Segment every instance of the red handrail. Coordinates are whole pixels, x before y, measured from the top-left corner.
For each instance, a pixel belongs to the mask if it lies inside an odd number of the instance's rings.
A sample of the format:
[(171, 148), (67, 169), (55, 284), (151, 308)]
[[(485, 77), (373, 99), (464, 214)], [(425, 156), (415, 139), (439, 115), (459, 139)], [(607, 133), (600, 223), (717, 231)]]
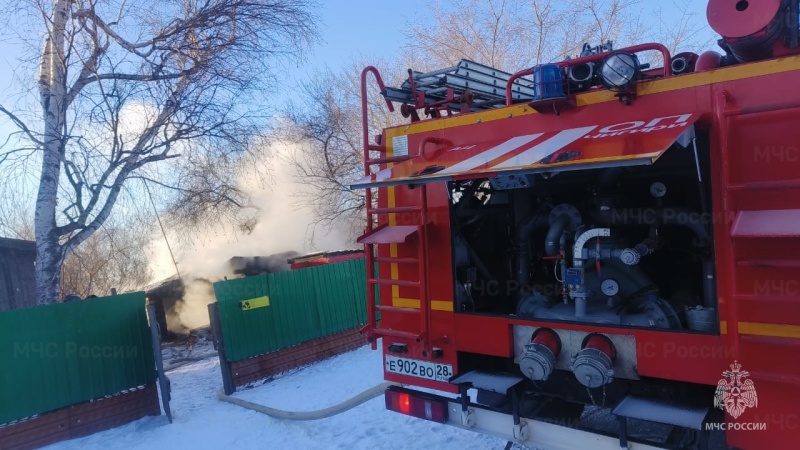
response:
[[(368, 106), (367, 95), (367, 73), (373, 73), (380, 90), (383, 91), (385, 86), (378, 70), (373, 66), (368, 66), (361, 72), (361, 90), (362, 112), (362, 137), (364, 144), (365, 175), (369, 175), (369, 167), (366, 162), (369, 160), (369, 150), (378, 150), (380, 147), (370, 145), (369, 140)], [(394, 108), (390, 100), (385, 99), (388, 108), (390, 112), (394, 112)]]
[[(555, 64), (562, 68), (566, 68), (580, 64), (600, 61), (606, 58), (610, 54), (616, 52), (623, 52), (636, 53), (644, 51), (653, 50), (661, 52), (664, 62), (664, 77), (671, 77), (671, 65), (672, 59), (669, 51), (664, 45), (656, 43), (649, 43), (629, 47), (611, 52), (600, 53), (580, 58), (570, 60), (566, 60)], [(532, 67), (515, 73), (510, 77), (506, 85), (506, 106), (513, 104), (513, 83), (518, 79), (524, 76), (531, 75), (534, 73), (536, 67)]]
[[(370, 145), (369, 130), (367, 91), (367, 76), (369, 72), (373, 74), (381, 92), (386, 88), (378, 70), (373, 66), (368, 66), (361, 72), (362, 129), (362, 136), (364, 148), (364, 166), (365, 176), (369, 176), (371, 160), (370, 155), (371, 150), (379, 151), (385, 149), (385, 145)], [(375, 287), (368, 284), (366, 293), (367, 301), (367, 323), (364, 330), (370, 342), (372, 349), (376, 349), (376, 342), (373, 331), (376, 325)], [(365, 243), (364, 247), (367, 279), (373, 278), (374, 268), (374, 257), (370, 243)], [(373, 219), (369, 210), (373, 208), (372, 201), (372, 189), (368, 188), (365, 191), (365, 203), (367, 211), (367, 223), (365, 233), (373, 231)], [(395, 110), (390, 100), (386, 99), (386, 103), (390, 113)]]

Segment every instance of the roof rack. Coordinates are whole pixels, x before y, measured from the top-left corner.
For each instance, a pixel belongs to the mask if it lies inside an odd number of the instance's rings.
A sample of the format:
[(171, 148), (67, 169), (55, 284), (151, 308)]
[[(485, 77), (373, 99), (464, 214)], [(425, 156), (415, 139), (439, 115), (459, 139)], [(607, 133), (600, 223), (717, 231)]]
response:
[[(462, 105), (469, 104), (469, 111), (483, 110), (505, 105), (506, 86), (512, 74), (468, 60), (462, 59), (457, 65), (450, 67), (425, 73), (409, 70), (409, 78), (398, 88), (387, 87), (381, 92), (387, 100), (413, 106), (417, 108), (430, 107), (442, 107), (449, 110), (464, 111)], [(529, 101), (534, 99), (534, 86), (531, 80), (518, 79), (513, 82), (512, 94), (515, 101)], [(469, 94), (464, 93), (469, 90)]]

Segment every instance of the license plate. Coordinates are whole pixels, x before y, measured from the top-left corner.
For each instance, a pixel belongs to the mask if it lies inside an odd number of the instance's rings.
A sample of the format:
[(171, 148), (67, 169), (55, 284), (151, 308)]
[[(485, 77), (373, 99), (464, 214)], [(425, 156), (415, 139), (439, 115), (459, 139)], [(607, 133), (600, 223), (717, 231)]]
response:
[(385, 362), (386, 372), (432, 380), (436, 381), (447, 382), (453, 375), (452, 365), (444, 364), (385, 355)]

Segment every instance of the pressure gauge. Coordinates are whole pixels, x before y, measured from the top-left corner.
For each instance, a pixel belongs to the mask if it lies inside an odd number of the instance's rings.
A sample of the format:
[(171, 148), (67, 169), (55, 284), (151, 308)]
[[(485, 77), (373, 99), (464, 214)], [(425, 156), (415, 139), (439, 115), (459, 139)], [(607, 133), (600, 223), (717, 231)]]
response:
[(616, 296), (619, 292), (619, 285), (617, 281), (609, 278), (602, 281), (601, 286), (601, 290), (603, 294), (609, 297)]
[(650, 187), (650, 194), (655, 198), (661, 198), (665, 196), (667, 192), (667, 188), (665, 184), (661, 182), (654, 182)]

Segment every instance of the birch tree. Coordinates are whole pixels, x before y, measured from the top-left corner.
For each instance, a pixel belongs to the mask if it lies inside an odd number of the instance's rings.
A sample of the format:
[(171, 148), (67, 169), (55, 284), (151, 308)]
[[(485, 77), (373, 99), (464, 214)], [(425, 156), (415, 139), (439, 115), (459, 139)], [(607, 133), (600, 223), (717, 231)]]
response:
[[(269, 81), (276, 58), (300, 54), (316, 37), (315, 18), (309, 0), (27, 0), (19, 4), (39, 22), (42, 40), (37, 85), (40, 112), (34, 116), (2, 104), (0, 111), (10, 118), (25, 139), (17, 146), (5, 146), (0, 162), (34, 156), (40, 160), (34, 222), (37, 245), (36, 282), (38, 304), (57, 301), (62, 265), (66, 257), (104, 225), (116, 206), (123, 188), (144, 190), (131, 184), (138, 180), (173, 193), (176, 206), (190, 207), (194, 218), (198, 209), (210, 214), (246, 205), (246, 196), (237, 189), (233, 175), (186, 183), (179, 176), (197, 172), (190, 162), (200, 160), (220, 165), (232, 164), (250, 147), (250, 139), (260, 127), (261, 106), (256, 100)], [(34, 153), (20, 151), (33, 147)]]
[[(143, 288), (148, 284), (152, 276), (147, 254), (156, 220), (145, 210), (124, 214), (116, 213), (99, 229), (65, 258), (61, 271), (60, 299), (70, 294), (76, 294), (83, 298), (91, 294), (99, 296), (110, 295), (112, 287), (121, 293)], [(0, 183), (0, 236), (24, 240), (34, 240), (33, 203), (29, 202), (25, 192), (18, 189), (11, 191)], [(131, 199), (125, 197), (126, 208)]]

